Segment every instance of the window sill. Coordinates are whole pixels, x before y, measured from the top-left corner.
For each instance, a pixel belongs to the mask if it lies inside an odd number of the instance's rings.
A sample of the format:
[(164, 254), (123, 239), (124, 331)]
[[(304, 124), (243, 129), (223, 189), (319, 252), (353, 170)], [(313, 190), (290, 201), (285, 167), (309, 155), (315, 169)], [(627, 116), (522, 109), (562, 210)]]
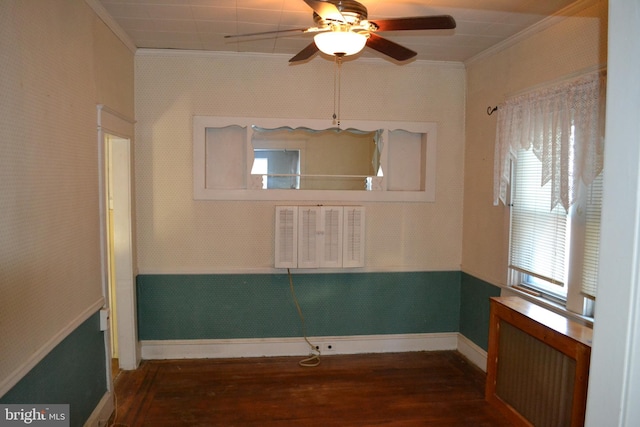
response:
[(533, 295), (513, 287), (502, 287), (502, 296), (515, 295), (558, 314), (592, 328), (595, 320), (591, 317), (585, 316), (568, 310), (562, 305), (545, 298)]

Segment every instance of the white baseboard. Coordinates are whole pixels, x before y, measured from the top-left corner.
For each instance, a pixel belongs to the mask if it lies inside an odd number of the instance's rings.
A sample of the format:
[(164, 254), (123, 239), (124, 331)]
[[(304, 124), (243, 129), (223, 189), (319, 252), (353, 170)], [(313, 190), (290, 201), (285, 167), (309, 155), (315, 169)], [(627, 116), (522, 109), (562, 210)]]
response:
[[(435, 333), (428, 334), (365, 335), (359, 336), (313, 337), (309, 338), (309, 343), (319, 347), (322, 355), (381, 353), (423, 351), (457, 350), (470, 361), (486, 373), (487, 352), (460, 333)], [(284, 338), (208, 340), (153, 340), (141, 341), (142, 358), (147, 360), (162, 359), (212, 358), (264, 357), (285, 356), (302, 356), (310, 354), (310, 347), (304, 339), (297, 338)]]
[[(310, 347), (303, 338), (295, 338), (236, 339), (220, 340), (173, 340), (141, 341), (142, 358), (147, 360), (154, 359), (212, 358), (258, 357), (269, 356), (292, 356), (309, 355)], [(458, 344), (458, 333), (436, 333), (432, 334), (365, 335), (360, 336), (314, 337), (309, 338), (310, 343), (319, 347), (322, 355), (422, 351), (455, 350)]]
[(487, 359), (487, 352), (483, 349), (467, 338), (463, 334), (458, 334), (457, 350), (470, 361), (477, 366), (486, 373)]
[(114, 403), (113, 394), (109, 391), (107, 391), (98, 404), (90, 416), (84, 424), (84, 427), (103, 427), (108, 425), (108, 421), (110, 417), (114, 410)]

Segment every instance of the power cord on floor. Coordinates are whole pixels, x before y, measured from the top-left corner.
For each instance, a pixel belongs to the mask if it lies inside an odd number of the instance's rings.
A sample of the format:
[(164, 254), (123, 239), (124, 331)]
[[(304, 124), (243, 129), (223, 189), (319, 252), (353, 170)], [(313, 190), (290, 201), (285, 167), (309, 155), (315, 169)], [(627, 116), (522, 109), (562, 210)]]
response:
[(299, 303), (295, 293), (293, 281), (293, 277), (291, 273), (289, 268), (287, 268), (289, 283), (291, 294), (299, 315), (301, 322), (303, 335), (304, 339), (309, 346), (311, 351), (309, 357), (300, 361), (298, 365), (305, 367), (314, 367), (320, 365), (320, 351), (318, 347), (313, 345), (309, 340), (307, 336), (305, 320)]
[(118, 402), (117, 395), (115, 387), (115, 383), (120, 375), (121, 372), (118, 372), (116, 376), (112, 381), (113, 385), (114, 408), (114, 413), (112, 418), (112, 422), (109, 424), (107, 420), (108, 427), (129, 427), (128, 425), (120, 423), (117, 422), (118, 414)]

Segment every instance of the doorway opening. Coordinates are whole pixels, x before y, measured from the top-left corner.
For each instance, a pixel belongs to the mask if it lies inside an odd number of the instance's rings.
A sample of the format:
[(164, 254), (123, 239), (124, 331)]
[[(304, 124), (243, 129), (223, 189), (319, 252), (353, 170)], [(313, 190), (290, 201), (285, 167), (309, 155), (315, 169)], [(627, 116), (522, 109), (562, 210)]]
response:
[(107, 297), (110, 310), (110, 336), (111, 358), (118, 359), (118, 366), (125, 369), (134, 369), (137, 365), (136, 357), (137, 339), (135, 332), (135, 317), (134, 273), (131, 172), (131, 140), (105, 132), (104, 138), (105, 146), (105, 210), (107, 278)]
[(114, 374), (120, 369), (136, 369), (140, 360), (140, 351), (137, 337), (135, 293), (135, 253), (133, 217), (133, 180), (132, 155), (133, 121), (127, 119), (103, 106), (98, 106), (98, 119), (101, 187), (100, 185), (103, 261), (103, 291), (105, 303), (109, 310), (109, 323), (105, 338), (108, 384), (112, 385)]
[[(118, 314), (116, 292), (116, 231), (114, 205), (114, 198), (120, 195), (121, 188), (115, 188), (122, 180), (122, 176), (117, 176), (118, 168), (118, 163), (123, 156), (122, 149), (128, 147), (129, 140), (109, 134), (105, 134), (105, 157), (106, 163), (105, 167), (106, 173), (106, 199), (105, 203), (106, 211), (107, 259), (107, 294), (110, 311), (110, 334), (111, 358), (116, 360), (113, 365), (117, 367), (118, 351), (118, 326), (117, 322)], [(120, 208), (118, 213), (120, 216)]]

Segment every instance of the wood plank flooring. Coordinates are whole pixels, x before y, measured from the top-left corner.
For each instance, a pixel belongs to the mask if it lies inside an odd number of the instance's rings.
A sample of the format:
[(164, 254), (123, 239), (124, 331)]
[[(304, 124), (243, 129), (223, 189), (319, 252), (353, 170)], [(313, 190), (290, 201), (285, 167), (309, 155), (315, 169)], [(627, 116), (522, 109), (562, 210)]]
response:
[(456, 351), (323, 356), (318, 367), (301, 367), (298, 363), (303, 357), (145, 361), (136, 371), (120, 371), (115, 382), (117, 411), (111, 421), (113, 426), (173, 426), (386, 426), (511, 426), (509, 422), (484, 401), (484, 373), (472, 365)]

